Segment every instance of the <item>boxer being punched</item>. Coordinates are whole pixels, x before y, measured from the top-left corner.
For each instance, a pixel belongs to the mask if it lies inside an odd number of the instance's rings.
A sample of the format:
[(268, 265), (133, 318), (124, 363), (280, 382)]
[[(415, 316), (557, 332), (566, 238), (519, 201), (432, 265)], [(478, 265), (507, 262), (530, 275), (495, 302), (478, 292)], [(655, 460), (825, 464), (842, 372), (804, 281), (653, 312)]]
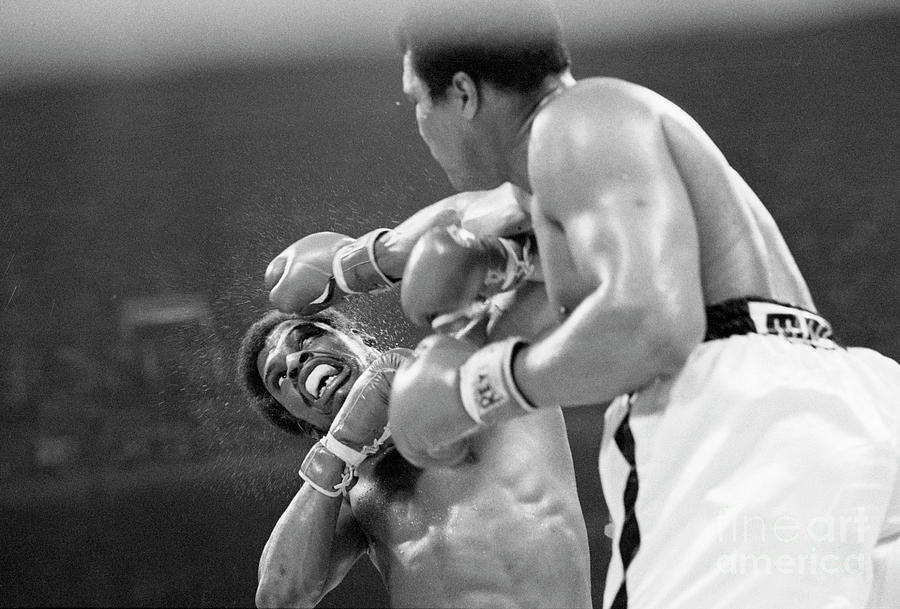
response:
[[(532, 195), (528, 208), (543, 266), (546, 308), (518, 292), (504, 319), (516, 319), (524, 304), (556, 319), (539, 337), (496, 323), (490, 344), (480, 347), (441, 334), (427, 338), (393, 380), (389, 421), (396, 447), (411, 463), (426, 467), (463, 463), (490, 442), (491, 430), (567, 405), (608, 404), (600, 458), (602, 481), (614, 523), (614, 552), (604, 596), (606, 608), (898, 607), (896, 579), (900, 526), (900, 365), (868, 349), (847, 349), (835, 343), (777, 226), (758, 198), (696, 122), (670, 101), (639, 85), (612, 78), (573, 79), (558, 24), (551, 10), (539, 2), (475, 2), (460, 0), (432, 9), (427, 2), (416, 2), (400, 29), (404, 91), (413, 104), (421, 136), (456, 188), (476, 191), (509, 181)], [(479, 236), (437, 226), (424, 234), (410, 254), (403, 278), (402, 301), (409, 318), (427, 325), (462, 307), (472, 291), (467, 277), (469, 252), (484, 246)]]
[(573, 469), (558, 411), (549, 410), (533, 419), (522, 419), (485, 433), (483, 446), (472, 446), (468, 459), (451, 467), (418, 469), (398, 454), (384, 428), (387, 418), (387, 398), (396, 366), (411, 356), (410, 350), (394, 349), (381, 354), (365, 343), (365, 334), (352, 329), (347, 319), (332, 309), (307, 316), (271, 312), (247, 331), (240, 352), (239, 376), (251, 399), (268, 419), (286, 431), (319, 438), (300, 465), (300, 475), (305, 481), (271, 533), (259, 565), (258, 606), (313, 606), (341, 581), (355, 561), (365, 553), (381, 574), (393, 607), (587, 607), (591, 605), (586, 531), (575, 492)]

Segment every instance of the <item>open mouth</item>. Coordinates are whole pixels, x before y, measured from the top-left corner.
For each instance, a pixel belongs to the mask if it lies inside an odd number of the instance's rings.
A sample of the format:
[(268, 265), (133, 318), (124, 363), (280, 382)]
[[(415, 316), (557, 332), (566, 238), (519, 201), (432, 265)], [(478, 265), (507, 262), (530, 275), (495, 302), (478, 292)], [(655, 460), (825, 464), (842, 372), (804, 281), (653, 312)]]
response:
[(336, 409), (331, 402), (336, 392), (347, 380), (351, 373), (350, 367), (344, 362), (336, 358), (328, 356), (315, 356), (306, 362), (300, 372), (298, 386), (300, 391), (309, 401), (312, 406), (323, 413), (329, 414)]

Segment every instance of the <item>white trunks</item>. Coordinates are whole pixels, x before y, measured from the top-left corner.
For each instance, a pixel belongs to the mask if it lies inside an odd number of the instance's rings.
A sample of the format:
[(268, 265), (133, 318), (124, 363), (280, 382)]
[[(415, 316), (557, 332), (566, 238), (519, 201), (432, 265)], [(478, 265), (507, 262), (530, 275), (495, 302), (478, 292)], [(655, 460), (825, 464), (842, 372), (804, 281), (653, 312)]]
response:
[(608, 408), (599, 460), (602, 484), (612, 519), (613, 552), (604, 595), (604, 608), (729, 609), (900, 607), (900, 364), (866, 348), (842, 348), (830, 340), (830, 326), (818, 315), (770, 302), (738, 300), (709, 308), (707, 341), (698, 346), (679, 375), (634, 395), (620, 397)]

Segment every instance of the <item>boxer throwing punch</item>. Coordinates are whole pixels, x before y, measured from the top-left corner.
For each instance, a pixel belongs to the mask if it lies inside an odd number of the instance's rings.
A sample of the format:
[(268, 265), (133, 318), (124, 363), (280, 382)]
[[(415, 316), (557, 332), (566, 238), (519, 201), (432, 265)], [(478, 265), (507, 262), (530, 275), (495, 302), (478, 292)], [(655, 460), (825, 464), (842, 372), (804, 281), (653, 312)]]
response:
[(491, 306), (490, 296), (502, 292), (507, 292), (529, 280), (540, 281), (540, 274), (526, 207), (527, 194), (508, 183), (489, 190), (461, 193), (427, 206), (393, 229), (378, 228), (358, 238), (334, 232), (318, 232), (300, 239), (272, 260), (266, 271), (266, 282), (272, 304), (282, 311), (309, 314), (336, 304), (348, 296), (363, 293), (375, 293), (389, 289), (399, 282), (410, 252), (421, 235), (434, 227), (446, 226), (451, 235), (476, 233), (482, 237), (477, 248), (467, 250), (469, 289), (465, 311), (445, 311), (446, 329), (465, 330), (468, 323), (486, 319)]
[[(496, 332), (483, 348), (439, 334), (420, 343), (415, 360), (398, 370), (392, 389), (389, 419), (396, 447), (411, 463), (427, 467), (463, 463), (494, 427), (535, 416), (559, 405), (608, 404), (600, 457), (601, 475), (614, 526), (614, 553), (604, 594), (604, 607), (727, 608), (897, 606), (896, 585), (887, 573), (897, 571), (900, 524), (900, 366), (867, 348), (844, 348), (833, 340), (829, 323), (818, 315), (806, 284), (780, 232), (767, 210), (698, 124), (672, 102), (639, 85), (612, 78), (574, 79), (553, 10), (538, 2), (459, 2), (414, 4), (400, 28), (404, 91), (414, 105), (419, 134), (459, 190), (486, 189), (507, 181), (532, 194), (528, 208), (543, 266), (547, 302), (556, 319), (541, 336)], [(403, 279), (402, 301), (409, 318), (426, 325), (465, 305), (470, 291), (466, 253), (473, 241), (438, 226), (425, 233), (410, 253)], [(834, 535), (819, 534), (821, 522), (834, 529)], [(514, 301), (506, 316), (520, 310)]]

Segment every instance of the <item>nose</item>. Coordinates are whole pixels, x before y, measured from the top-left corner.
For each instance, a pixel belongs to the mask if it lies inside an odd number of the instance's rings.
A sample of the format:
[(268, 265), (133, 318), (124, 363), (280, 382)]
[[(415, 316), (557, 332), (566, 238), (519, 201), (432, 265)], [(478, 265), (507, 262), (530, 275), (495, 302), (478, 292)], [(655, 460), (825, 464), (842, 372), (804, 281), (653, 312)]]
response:
[(296, 384), (301, 369), (303, 365), (309, 358), (311, 354), (305, 351), (298, 351), (290, 354), (286, 356), (286, 363), (287, 375), (292, 384)]

